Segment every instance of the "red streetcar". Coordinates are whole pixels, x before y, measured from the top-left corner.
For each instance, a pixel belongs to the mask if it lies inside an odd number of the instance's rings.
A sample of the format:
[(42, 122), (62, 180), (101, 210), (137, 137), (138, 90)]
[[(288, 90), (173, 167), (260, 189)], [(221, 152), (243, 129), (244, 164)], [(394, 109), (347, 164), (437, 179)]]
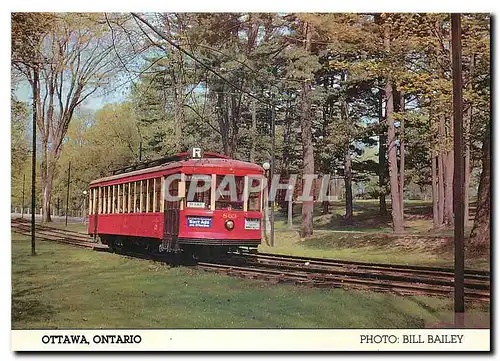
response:
[(89, 234), (100, 239), (112, 249), (139, 247), (152, 252), (175, 252), (196, 253), (207, 250), (225, 252), (243, 247), (255, 250), (261, 242), (263, 168), (255, 164), (231, 159), (220, 154), (208, 152), (202, 153), (201, 148), (193, 148), (191, 153), (181, 153), (174, 156), (136, 165), (117, 171), (111, 176), (92, 181), (90, 185), (89, 220)]

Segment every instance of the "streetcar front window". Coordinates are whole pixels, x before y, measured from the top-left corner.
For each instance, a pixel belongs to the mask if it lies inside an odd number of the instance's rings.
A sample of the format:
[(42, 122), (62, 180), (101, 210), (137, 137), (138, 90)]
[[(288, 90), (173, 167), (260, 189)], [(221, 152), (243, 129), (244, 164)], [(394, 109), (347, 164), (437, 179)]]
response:
[[(261, 209), (261, 196), (262, 192), (260, 191), (254, 191), (250, 192), (249, 190), (248, 197), (248, 211), (260, 211)], [(257, 179), (249, 177), (248, 182), (249, 180), (249, 189), (255, 190), (256, 189), (260, 188), (261, 183), (261, 179)]]
[(243, 210), (244, 204), (243, 198), (245, 177), (241, 176), (225, 175), (216, 175), (215, 202), (215, 209), (218, 210)]
[(185, 189), (186, 193), (185, 202), (185, 206), (189, 208), (210, 209), (211, 205), (211, 175), (197, 174), (191, 175), (185, 175)]

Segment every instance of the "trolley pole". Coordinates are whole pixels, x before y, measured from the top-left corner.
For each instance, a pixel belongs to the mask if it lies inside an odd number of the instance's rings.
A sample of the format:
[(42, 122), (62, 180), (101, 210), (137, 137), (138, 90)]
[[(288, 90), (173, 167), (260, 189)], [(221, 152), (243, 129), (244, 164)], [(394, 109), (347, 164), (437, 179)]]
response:
[(22, 202), (21, 217), (23, 220), (24, 216), (25, 198), (25, 174), (23, 174), (23, 178), (22, 195)]
[(453, 191), (454, 211), (455, 217), (454, 222), (455, 260), (455, 297), (454, 301), (455, 319), (455, 327), (464, 328), (464, 314), (465, 310), (464, 299), (464, 189), (465, 175), (463, 127), (462, 100), (462, 73), (461, 50), (461, 17), (460, 13), (452, 13), (451, 18), (452, 44), (453, 97), (453, 114), (454, 136), (454, 180)]
[[(271, 154), (270, 180), (272, 186), (272, 184), (275, 172), (275, 111), (274, 98), (274, 94), (272, 94), (271, 113)], [(275, 201), (274, 196), (271, 200), (271, 232), (270, 239), (271, 247), (275, 247), (275, 232), (274, 228), (275, 216)]]
[(68, 223), (68, 216), (69, 204), (70, 186), (70, 173), (71, 167), (70, 169), (71, 164), (69, 161), (68, 168), (68, 173), (67, 188), (66, 207), (65, 224), (67, 227)]
[(32, 104), (33, 108), (32, 113), (33, 113), (32, 136), (32, 171), (31, 194), (31, 255), (34, 256), (36, 255), (35, 239), (35, 224), (36, 202), (36, 133), (37, 129), (36, 125), (37, 113), (38, 85), (39, 74), (36, 63), (33, 68), (33, 100)]

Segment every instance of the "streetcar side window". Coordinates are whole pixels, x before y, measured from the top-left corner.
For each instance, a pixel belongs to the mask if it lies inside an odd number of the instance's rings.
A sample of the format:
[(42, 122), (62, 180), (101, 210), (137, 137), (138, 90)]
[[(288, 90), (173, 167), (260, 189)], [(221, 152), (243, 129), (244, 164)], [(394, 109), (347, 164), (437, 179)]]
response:
[(97, 207), (98, 205), (97, 213), (100, 214), (102, 213), (102, 187), (99, 187), (98, 190), (98, 196)]
[(101, 187), (100, 198), (101, 198), (100, 205), (100, 213), (103, 214), (105, 213), (105, 187)]
[(112, 208), (113, 192), (113, 188), (112, 186), (108, 186), (107, 189), (107, 206), (106, 213), (110, 214), (111, 212), (112, 214)]
[(117, 213), (117, 187), (118, 186), (114, 185), (112, 187), (112, 208), (111, 213)]
[(161, 178), (159, 177), (160, 178), (155, 178), (154, 185), (154, 200), (155, 198), (154, 207), (154, 212), (158, 212), (160, 211), (161, 199)]
[(149, 212), (153, 212), (154, 210), (153, 206), (154, 200), (154, 179), (148, 179), (148, 190), (147, 194), (148, 198), (147, 203), (147, 211)]
[(122, 207), (123, 193), (122, 186), (123, 185), (119, 184), (115, 187), (117, 188), (117, 200), (116, 213), (121, 213), (122, 211)]
[(104, 192), (104, 187), (100, 187), (100, 205), (99, 203), (100, 207), (100, 213), (103, 214), (104, 212), (104, 201), (105, 197)]
[(135, 183), (134, 181), (134, 200), (133, 198), (134, 206), (134, 213), (136, 213), (140, 212), (140, 190), (141, 184), (140, 186), (140, 181), (136, 181)]
[(125, 183), (127, 184), (124, 184), (125, 189), (124, 208), (124, 213), (129, 213), (130, 211), (130, 183)]
[(146, 188), (146, 182), (147, 181), (143, 180), (141, 181), (140, 182), (140, 199), (139, 208), (139, 212), (145, 212)]
[(112, 200), (113, 196), (112, 191), (112, 186), (108, 186), (107, 189), (107, 196), (106, 205), (107, 205), (106, 209), (106, 213), (108, 214), (112, 213)]
[(94, 202), (93, 200), (93, 196), (95, 189), (90, 189), (88, 200), (89, 209), (88, 210), (88, 214), (91, 215), (93, 214), (93, 206)]
[(102, 213), (104, 214), (108, 213), (108, 187), (103, 187), (102, 190)]
[(130, 201), (131, 202), (130, 209), (131, 207), (130, 211), (131, 213), (135, 213), (136, 195), (136, 182), (132, 182), (130, 183), (131, 187), (130, 192), (131, 192)]

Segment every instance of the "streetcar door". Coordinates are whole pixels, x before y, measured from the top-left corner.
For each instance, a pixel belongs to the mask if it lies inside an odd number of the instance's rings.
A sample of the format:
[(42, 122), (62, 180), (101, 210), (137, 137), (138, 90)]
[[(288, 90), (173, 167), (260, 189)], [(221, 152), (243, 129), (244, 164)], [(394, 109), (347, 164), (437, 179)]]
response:
[[(179, 233), (179, 227), (180, 205), (180, 200), (171, 200), (164, 196), (164, 240), (176, 240)], [(170, 195), (179, 195), (179, 180), (175, 180), (170, 182), (168, 191)]]

